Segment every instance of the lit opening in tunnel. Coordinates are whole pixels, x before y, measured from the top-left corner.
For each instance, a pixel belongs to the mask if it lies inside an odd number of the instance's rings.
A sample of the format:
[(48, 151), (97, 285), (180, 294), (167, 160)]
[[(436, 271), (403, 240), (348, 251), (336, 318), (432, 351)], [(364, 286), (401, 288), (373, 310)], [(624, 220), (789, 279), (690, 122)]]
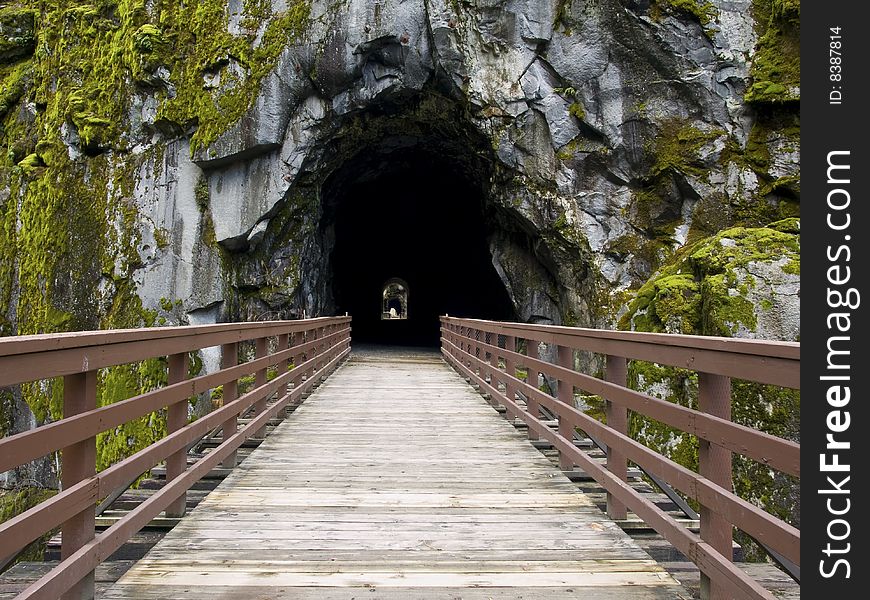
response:
[[(338, 315), (348, 311), (352, 316), (354, 341), (409, 345), (438, 345), (440, 314), (512, 321), (515, 312), (503, 284), (493, 267), (487, 239), (489, 233), (480, 176), (475, 180), (458, 163), (426, 146), (418, 145), (388, 151), (363, 151), (337, 172), (324, 185), (324, 204), (334, 226), (333, 269), (333, 291)], [(400, 281), (404, 291), (386, 289)], [(389, 318), (390, 308), (406, 318)]]

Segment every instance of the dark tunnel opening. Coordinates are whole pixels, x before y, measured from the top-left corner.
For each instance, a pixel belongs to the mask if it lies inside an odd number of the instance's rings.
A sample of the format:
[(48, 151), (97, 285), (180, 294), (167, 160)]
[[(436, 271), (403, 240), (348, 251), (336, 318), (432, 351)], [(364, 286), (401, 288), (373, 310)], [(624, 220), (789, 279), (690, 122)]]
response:
[[(515, 312), (504, 286), (493, 266), (487, 240), (488, 234), (483, 193), (479, 177), (473, 181), (467, 169), (432, 149), (418, 145), (385, 152), (363, 151), (330, 178), (324, 187), (324, 204), (328, 214), (326, 221), (334, 224), (333, 271), (333, 290), (337, 314), (350, 313), (353, 318), (353, 339), (358, 342), (397, 345), (432, 346), (439, 344), (439, 314), (499, 320), (514, 320)], [(385, 285), (397, 278), (407, 283), (405, 314), (385, 296)], [(391, 306), (400, 318), (390, 317)]]

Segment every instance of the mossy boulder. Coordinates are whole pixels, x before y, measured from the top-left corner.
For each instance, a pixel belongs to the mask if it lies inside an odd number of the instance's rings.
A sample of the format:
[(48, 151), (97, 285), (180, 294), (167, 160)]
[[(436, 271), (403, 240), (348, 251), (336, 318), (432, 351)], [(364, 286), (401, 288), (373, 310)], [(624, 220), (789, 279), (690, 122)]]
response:
[(751, 74), (753, 81), (745, 95), (746, 102), (761, 104), (774, 104), (797, 103), (800, 97), (800, 0), (753, 0), (753, 13), (759, 38), (752, 61)]
[(656, 332), (745, 337), (760, 337), (766, 339), (796, 339), (798, 328), (799, 284), (800, 266), (799, 219), (785, 219), (766, 227), (754, 228), (734, 227), (690, 245), (677, 253), (675, 259), (638, 290), (620, 321), (620, 328)]
[(36, 11), (31, 9), (24, 9), (12, 7), (0, 9), (0, 64), (6, 64), (32, 54), (35, 46), (35, 33)]
[[(676, 254), (675, 259), (638, 290), (620, 321), (620, 328), (642, 331), (796, 341), (799, 336), (800, 223), (798, 219), (785, 219), (764, 227), (752, 228), (734, 227), (689, 245)], [(732, 417), (734, 421), (780, 437), (799, 441), (800, 396), (798, 391), (733, 379), (732, 384)], [(799, 481), (741, 456), (734, 456), (734, 492), (797, 526), (800, 521)], [(632, 387), (663, 399), (698, 409), (698, 377), (696, 372), (647, 362), (633, 361), (629, 369), (629, 382)], [(697, 469), (697, 438), (633, 413), (629, 430), (633, 436), (653, 449), (690, 468)], [(760, 558), (764, 553), (741, 533), (737, 538), (748, 557)]]

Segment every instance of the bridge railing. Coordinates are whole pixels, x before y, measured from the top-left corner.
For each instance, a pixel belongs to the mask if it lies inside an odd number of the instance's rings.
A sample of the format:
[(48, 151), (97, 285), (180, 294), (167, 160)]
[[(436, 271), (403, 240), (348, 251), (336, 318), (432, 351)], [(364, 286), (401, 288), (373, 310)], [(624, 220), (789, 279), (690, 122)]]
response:
[[(547, 439), (560, 453), (561, 468), (581, 467), (607, 490), (607, 513), (614, 519), (626, 519), (627, 508), (656, 530), (699, 567), (702, 574), (702, 597), (715, 599), (738, 598), (773, 600), (773, 595), (732, 563), (732, 524), (800, 569), (800, 530), (732, 493), (732, 453), (737, 453), (789, 475), (800, 477), (799, 445), (731, 421), (731, 378), (799, 389), (800, 349), (799, 343), (584, 329), (567, 327), (521, 324), (441, 317), (442, 351), (447, 361), (505, 407), (508, 418), (520, 417), (528, 426), (530, 437)], [(699, 383), (699, 411), (627, 388), (627, 364), (631, 359), (697, 371)], [(699, 468), (697, 473), (655, 452), (628, 435), (628, 410), (696, 436), (699, 442)], [(700, 504), (700, 535), (695, 534), (632, 488), (626, 480), (628, 460)], [(574, 407), (574, 387), (604, 398), (606, 425)], [(572, 435), (578, 428), (607, 446), (606, 469), (575, 446)], [(605, 376), (603, 380), (574, 370), (574, 351), (605, 355)], [(538, 389), (539, 374), (557, 382), (555, 396)], [(541, 406), (558, 417), (558, 431), (553, 431), (541, 417)], [(546, 344), (555, 364), (539, 358), (540, 344)], [(525, 354), (517, 352), (518, 340), (525, 340)], [(527, 371), (525, 381), (518, 375), (517, 368)]]
[[(0, 525), (0, 559), (11, 556), (50, 531), (61, 527), (61, 563), (24, 591), (18, 598), (93, 598), (95, 567), (162, 511), (179, 517), (184, 511), (186, 491), (218, 464), (234, 467), (238, 448), (247, 438), (264, 435), (266, 424), (290, 403), (296, 401), (336, 367), (350, 351), (350, 317), (334, 317), (302, 320), (120, 330), (0, 338), (0, 388), (63, 376), (63, 419), (0, 440), (0, 473), (60, 451), (61, 461), (61, 492)], [(103, 407), (97, 407), (97, 370), (154, 358), (167, 357), (169, 382), (164, 387)], [(96, 435), (165, 408), (167, 417), (167, 436), (100, 472), (96, 472)], [(107, 529), (95, 536), (95, 505), (165, 459), (167, 485)], [(221, 370), (188, 379), (188, 353), (216, 346), (221, 348)], [(188, 424), (188, 399), (222, 385), (222, 407)], [(188, 468), (187, 447), (220, 426), (223, 443)], [(239, 343), (253, 342), (256, 358), (238, 365)], [(239, 395), (239, 379), (253, 374), (255, 387)], [(252, 419), (239, 429), (238, 418), (250, 411)], [(268, 405), (267, 400), (275, 395), (277, 401)]]

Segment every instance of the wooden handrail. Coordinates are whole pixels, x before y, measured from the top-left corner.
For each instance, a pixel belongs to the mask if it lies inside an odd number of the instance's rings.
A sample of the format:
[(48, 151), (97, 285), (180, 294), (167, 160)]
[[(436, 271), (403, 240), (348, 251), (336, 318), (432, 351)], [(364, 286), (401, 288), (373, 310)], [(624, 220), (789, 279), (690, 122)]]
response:
[[(532, 367), (557, 379), (566, 382), (663, 423), (711, 442), (794, 476), (800, 476), (800, 445), (748, 427), (670, 402), (566, 368), (483, 342), (477, 341), (476, 346), (502, 357), (514, 359), (527, 368)], [(539, 395), (543, 392), (523, 386), (527, 395)]]
[[(800, 530), (733, 494), (730, 483), (731, 452), (736, 452), (778, 470), (798, 477), (800, 473), (799, 444), (731, 422), (728, 418), (681, 406), (629, 389), (624, 383), (624, 367), (626, 359), (647, 361), (698, 371), (704, 381), (715, 381), (719, 387), (701, 393), (724, 393), (725, 403), (730, 403), (730, 377), (799, 389), (800, 345), (795, 343), (622, 332), (498, 322), (442, 317), (442, 353), (452, 366), (491, 395), (492, 402), (504, 404), (508, 416), (521, 418), (529, 427), (529, 436), (549, 440), (559, 451), (562, 466), (580, 465), (608, 492), (608, 514), (621, 519), (627, 506), (697, 564), (709, 586), (702, 586), (702, 593), (711, 599), (730, 597), (771, 600), (772, 594), (731, 563), (731, 528), (732, 524), (799, 566)], [(574, 407), (572, 390), (575, 386), (604, 398), (610, 415), (616, 414), (615, 407), (641, 414), (693, 435), (721, 451), (701, 455), (701, 472), (716, 473), (714, 481), (678, 464), (629, 437), (624, 419), (614, 419), (615, 427), (600, 422)], [(702, 504), (701, 535), (691, 533), (628, 485), (625, 478), (625, 460), (630, 460)], [(574, 371), (571, 357), (576, 350), (604, 354), (616, 374), (604, 380)], [(572, 436), (576, 428), (607, 443), (608, 461), (606, 469), (575, 447)], [(536, 383), (520, 380), (516, 370), (525, 368), (536, 377), (539, 373), (557, 381), (555, 396), (539, 390)], [(549, 363), (538, 356), (539, 341), (555, 347), (558, 364)], [(540, 417), (539, 407), (547, 408), (559, 419), (559, 430), (554, 432)], [(526, 339), (526, 355), (515, 350), (516, 339)], [(505, 336), (504, 348), (495, 340), (487, 341), (487, 334)]]
[[(188, 488), (218, 463), (230, 461), (245, 440), (265, 431), (265, 424), (284, 407), (297, 400), (337, 366), (350, 353), (350, 317), (332, 317), (307, 320), (92, 332), (0, 339), (0, 385), (13, 385), (46, 378), (95, 376), (96, 369), (163, 356), (177, 357), (182, 353), (218, 345), (235, 350), (237, 342), (255, 341), (258, 359), (186, 380), (178, 370), (186, 362), (174, 360), (173, 384), (97, 409), (93, 386), (80, 386), (73, 391), (84, 410), (50, 424), (0, 440), (0, 473), (61, 449), (64, 466), (70, 460), (93, 462), (96, 435), (154, 411), (175, 406), (191, 397), (220, 385), (231, 386), (243, 376), (255, 374), (256, 387), (237, 397), (225, 397), (226, 404), (196, 421), (170, 429), (162, 439), (98, 473), (82, 476), (51, 498), (0, 525), (0, 557), (11, 555), (57, 526), (63, 526), (62, 562), (45, 576), (26, 589), (21, 598), (57, 598), (65, 594), (93, 594), (93, 569), (162, 510), (177, 506)], [(191, 467), (173, 474), (163, 489), (100, 536), (94, 537), (94, 507), (97, 501), (165, 459), (176, 458), (188, 445), (219, 425), (225, 428), (221, 445)], [(235, 420), (253, 407), (255, 416), (245, 427), (237, 429)], [(286, 367), (274, 378), (267, 382), (266, 369), (277, 365)], [(277, 351), (268, 354), (267, 338), (277, 338)], [(267, 407), (266, 400), (275, 395), (278, 400)], [(286, 369), (292, 359), (294, 368)]]
[(478, 331), (516, 337), (558, 346), (672, 366), (796, 389), (800, 389), (800, 343), (789, 342), (753, 340), (718, 337), (601, 330), (515, 323), (508, 323), (444, 317), (443, 323), (472, 328)]

